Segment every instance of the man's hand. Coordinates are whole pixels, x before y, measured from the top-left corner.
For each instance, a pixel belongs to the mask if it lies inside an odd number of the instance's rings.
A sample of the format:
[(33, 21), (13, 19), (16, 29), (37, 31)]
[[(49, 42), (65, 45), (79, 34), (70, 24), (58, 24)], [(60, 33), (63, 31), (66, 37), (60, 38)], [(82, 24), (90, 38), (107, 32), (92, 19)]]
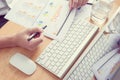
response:
[(87, 0), (70, 0), (69, 3), (70, 10), (72, 10), (74, 8), (78, 8), (84, 5), (89, 1)]
[[(43, 40), (43, 38), (42, 29), (35, 27), (37, 28), (26, 29), (20, 32), (19, 32), (16, 34), (15, 35), (14, 39), (16, 43), (15, 42), (16, 46), (19, 46), (25, 48), (29, 50), (34, 50)], [(29, 41), (28, 40), (29, 37), (34, 33), (36, 33), (37, 32), (40, 34), (38, 35)]]

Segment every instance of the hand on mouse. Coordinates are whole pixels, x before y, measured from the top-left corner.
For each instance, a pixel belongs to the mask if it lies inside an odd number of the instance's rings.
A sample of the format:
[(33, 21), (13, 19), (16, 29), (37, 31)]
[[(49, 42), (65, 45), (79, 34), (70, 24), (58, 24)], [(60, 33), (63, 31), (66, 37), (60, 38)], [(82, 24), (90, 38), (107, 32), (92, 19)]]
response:
[[(25, 48), (29, 50), (34, 50), (43, 40), (43, 38), (42, 29), (35, 27), (37, 28), (26, 29), (16, 34), (15, 35), (14, 39), (16, 43), (15, 42), (16, 46), (19, 46)], [(29, 41), (27, 40), (30, 36), (31, 34), (35, 33), (38, 32), (39, 34), (40, 35), (36, 35), (38, 36), (34, 38)]]

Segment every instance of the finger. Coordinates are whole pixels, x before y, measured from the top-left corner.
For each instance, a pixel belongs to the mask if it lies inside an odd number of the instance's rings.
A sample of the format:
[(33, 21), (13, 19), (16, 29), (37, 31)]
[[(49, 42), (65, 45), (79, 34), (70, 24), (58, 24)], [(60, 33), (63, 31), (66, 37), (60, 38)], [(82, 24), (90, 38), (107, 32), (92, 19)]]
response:
[(77, 8), (78, 4), (78, 0), (74, 0), (73, 3), (73, 8)]
[(88, 1), (89, 0), (83, 0), (82, 5), (82, 6), (86, 4)]
[(44, 37), (42, 33), (39, 37), (35, 38), (30, 41), (31, 43), (31, 45), (36, 46), (40, 44), (43, 40), (43, 36)]
[(82, 5), (83, 0), (79, 0), (78, 3), (77, 8), (80, 8)]
[(92, 79), (93, 80), (97, 80), (95, 76), (95, 74)]
[(72, 6), (73, 0), (70, 0), (69, 3), (69, 7), (71, 11), (73, 8)]
[(37, 32), (41, 32), (39, 33), (43, 32), (42, 29), (41, 29), (37, 27), (33, 28), (31, 28), (27, 30), (28, 35), (29, 34)]
[(79, 0), (78, 3), (77, 8), (80, 8), (81, 6), (81, 0)]

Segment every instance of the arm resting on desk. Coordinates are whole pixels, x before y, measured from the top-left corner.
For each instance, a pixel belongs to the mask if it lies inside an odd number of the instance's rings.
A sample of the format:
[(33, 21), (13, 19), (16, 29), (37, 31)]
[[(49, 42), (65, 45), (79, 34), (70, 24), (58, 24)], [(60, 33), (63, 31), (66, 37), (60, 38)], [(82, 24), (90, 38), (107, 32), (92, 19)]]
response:
[(0, 36), (0, 48), (11, 47), (16, 46), (13, 35), (9, 35), (11, 36)]

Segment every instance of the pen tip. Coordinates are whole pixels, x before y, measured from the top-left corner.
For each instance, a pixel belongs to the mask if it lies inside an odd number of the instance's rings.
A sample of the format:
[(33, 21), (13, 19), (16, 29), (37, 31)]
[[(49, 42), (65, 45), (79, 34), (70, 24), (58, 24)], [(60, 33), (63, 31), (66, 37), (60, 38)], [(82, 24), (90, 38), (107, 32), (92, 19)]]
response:
[(43, 29), (44, 29), (48, 26), (47, 25), (42, 28)]

